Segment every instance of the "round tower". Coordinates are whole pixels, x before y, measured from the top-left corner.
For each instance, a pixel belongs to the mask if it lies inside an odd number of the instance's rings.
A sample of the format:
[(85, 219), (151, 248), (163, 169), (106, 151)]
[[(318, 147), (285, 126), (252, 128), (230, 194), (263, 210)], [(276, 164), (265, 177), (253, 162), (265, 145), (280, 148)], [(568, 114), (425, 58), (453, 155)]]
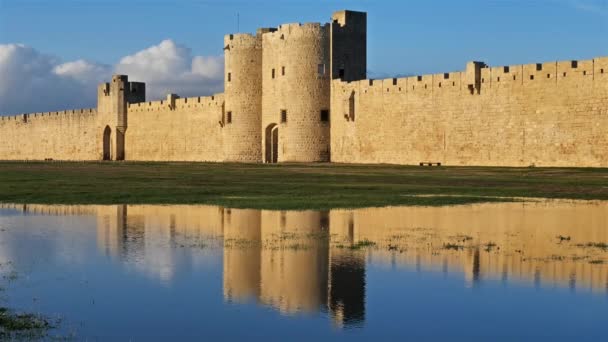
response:
[(330, 24), (314, 24), (283, 24), (275, 31), (263, 34), (262, 83), (263, 90), (262, 105), (262, 120), (261, 127), (262, 157), (265, 162), (317, 162), (330, 160), (330, 127), (329, 123), (330, 95)]
[(251, 162), (259, 162), (261, 158), (261, 129), (262, 83), (262, 44), (261, 33), (256, 35), (242, 34), (226, 35), (224, 39), (225, 67), (224, 83), (225, 95), (225, 104), (223, 116), (221, 123), (222, 127), (224, 153), (226, 161)]

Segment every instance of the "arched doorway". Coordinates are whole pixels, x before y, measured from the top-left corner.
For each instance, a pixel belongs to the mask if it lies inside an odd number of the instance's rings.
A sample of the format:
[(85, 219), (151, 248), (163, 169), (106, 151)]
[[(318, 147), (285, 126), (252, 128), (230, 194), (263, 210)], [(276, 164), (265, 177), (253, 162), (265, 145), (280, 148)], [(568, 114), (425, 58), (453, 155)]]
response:
[(278, 125), (275, 123), (271, 123), (273, 124), (268, 125), (265, 131), (265, 163), (278, 163)]
[(111, 130), (109, 126), (106, 126), (104, 130), (103, 137), (103, 160), (110, 160), (112, 159), (111, 152)]

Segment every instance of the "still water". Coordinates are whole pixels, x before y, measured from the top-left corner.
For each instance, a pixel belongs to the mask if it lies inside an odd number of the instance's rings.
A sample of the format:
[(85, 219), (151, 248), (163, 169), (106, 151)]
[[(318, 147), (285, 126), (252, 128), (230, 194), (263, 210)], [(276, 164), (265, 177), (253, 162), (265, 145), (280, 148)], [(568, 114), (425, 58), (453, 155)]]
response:
[(62, 319), (54, 334), (92, 340), (149, 340), (218, 338), (295, 339), (421, 339), (560, 340), (605, 339), (608, 313), (608, 202), (545, 201), (541, 202), (489, 204), (440, 207), (401, 207), (320, 211), (275, 211), (232, 209), (214, 206), (161, 206), (139, 205), (83, 206), (0, 205), (0, 305)]

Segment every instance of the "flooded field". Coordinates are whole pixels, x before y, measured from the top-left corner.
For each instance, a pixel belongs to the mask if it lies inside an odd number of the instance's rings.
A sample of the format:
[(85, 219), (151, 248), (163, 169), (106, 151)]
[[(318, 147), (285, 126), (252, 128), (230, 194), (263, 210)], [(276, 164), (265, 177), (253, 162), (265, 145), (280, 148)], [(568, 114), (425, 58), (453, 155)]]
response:
[(378, 338), (441, 339), (565, 339), (604, 339), (608, 315), (608, 202), (541, 201), (521, 203), (500, 203), (437, 207), (399, 207), (320, 211), (274, 211), (235, 209), (213, 206), (182, 206), (124, 205), (92, 206), (0, 205), (0, 307), (41, 315), (56, 323), (48, 335), (84, 339), (128, 339), (143, 340), (213, 338), (332, 338), (353, 340)]

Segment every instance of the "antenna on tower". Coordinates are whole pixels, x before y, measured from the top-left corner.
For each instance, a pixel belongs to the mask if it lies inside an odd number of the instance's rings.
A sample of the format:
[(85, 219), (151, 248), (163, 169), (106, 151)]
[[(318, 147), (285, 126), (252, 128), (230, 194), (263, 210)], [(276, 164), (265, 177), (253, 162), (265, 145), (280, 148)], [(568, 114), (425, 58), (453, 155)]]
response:
[(240, 17), (238, 11), (237, 14), (237, 32), (240, 32)]

